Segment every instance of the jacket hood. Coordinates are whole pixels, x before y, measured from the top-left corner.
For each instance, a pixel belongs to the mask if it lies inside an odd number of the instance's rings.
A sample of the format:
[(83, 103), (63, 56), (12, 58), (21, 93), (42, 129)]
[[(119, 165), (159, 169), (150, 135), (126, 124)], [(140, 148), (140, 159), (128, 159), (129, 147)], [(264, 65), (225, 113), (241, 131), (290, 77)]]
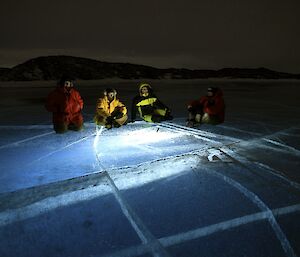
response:
[(208, 90), (209, 91), (213, 92), (213, 96), (211, 97), (222, 97), (223, 96), (223, 92), (220, 88), (214, 87), (209, 87)]
[(150, 84), (145, 83), (141, 83), (139, 86), (139, 93), (142, 97), (142, 93), (141, 90), (143, 87), (147, 87), (149, 92), (149, 95), (153, 93), (152, 88), (150, 85)]
[(66, 81), (70, 81), (70, 82), (74, 83), (75, 79), (76, 78), (69, 76), (66, 75), (62, 76), (58, 82), (58, 86), (60, 87), (64, 87), (64, 85)]
[(107, 88), (109, 89), (105, 89), (103, 93), (105, 98), (107, 99), (107, 97), (108, 93), (113, 92), (114, 98), (115, 101), (116, 99), (117, 91), (115, 89)]

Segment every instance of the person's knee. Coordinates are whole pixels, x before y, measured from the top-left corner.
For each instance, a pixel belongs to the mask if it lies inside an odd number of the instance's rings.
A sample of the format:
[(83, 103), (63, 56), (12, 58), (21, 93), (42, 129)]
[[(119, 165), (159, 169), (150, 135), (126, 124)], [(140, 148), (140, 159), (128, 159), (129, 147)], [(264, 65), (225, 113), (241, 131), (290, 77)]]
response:
[(162, 116), (166, 116), (167, 112), (167, 109), (155, 109), (153, 113), (153, 115)]
[(141, 116), (142, 119), (147, 122), (152, 122), (152, 115), (145, 115)]
[(199, 113), (195, 115), (195, 121), (198, 123), (202, 122), (201, 121), (201, 113), (200, 115)]
[(213, 115), (210, 115), (206, 113), (205, 112), (202, 118), (202, 123), (213, 125), (216, 125), (221, 123), (218, 117)]
[(126, 114), (121, 117), (116, 119), (115, 118), (115, 122), (121, 126), (125, 124), (126, 124), (127, 120), (128, 120), (128, 116)]
[(208, 113), (204, 113), (202, 117), (201, 122), (204, 123), (209, 124), (211, 119), (210, 115)]

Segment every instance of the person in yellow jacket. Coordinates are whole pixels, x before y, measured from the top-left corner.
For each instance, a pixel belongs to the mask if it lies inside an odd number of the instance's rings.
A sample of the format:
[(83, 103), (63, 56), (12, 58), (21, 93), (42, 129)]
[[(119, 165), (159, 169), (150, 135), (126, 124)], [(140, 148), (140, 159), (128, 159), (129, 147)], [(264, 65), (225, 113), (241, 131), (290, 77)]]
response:
[(109, 129), (113, 127), (119, 127), (125, 124), (126, 124), (128, 118), (127, 113), (127, 109), (125, 105), (116, 98), (117, 93), (115, 89), (109, 88), (104, 91), (104, 95), (103, 97), (98, 99), (96, 110), (96, 114), (94, 118), (94, 120), (97, 125), (104, 126)]

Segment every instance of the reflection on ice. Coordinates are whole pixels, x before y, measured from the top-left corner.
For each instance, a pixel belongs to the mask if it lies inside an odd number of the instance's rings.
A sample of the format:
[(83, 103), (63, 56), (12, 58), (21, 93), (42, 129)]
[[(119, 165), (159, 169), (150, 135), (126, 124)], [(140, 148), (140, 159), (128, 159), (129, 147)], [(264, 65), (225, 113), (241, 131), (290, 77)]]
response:
[(168, 140), (179, 137), (180, 135), (173, 132), (164, 131), (160, 131), (159, 128), (152, 128), (151, 130), (147, 129), (142, 129), (134, 131), (130, 131), (127, 135), (126, 137), (122, 137), (121, 140), (120, 144), (130, 145), (135, 144), (140, 145), (144, 144), (148, 144), (160, 142), (167, 140)]
[(111, 169), (120, 167), (136, 165), (147, 162), (173, 156), (184, 154), (192, 151), (209, 147), (208, 143), (193, 135), (182, 131), (172, 131), (167, 128), (150, 124), (139, 123), (127, 125), (127, 126), (117, 130), (103, 130), (102, 133), (98, 133), (94, 141), (94, 149), (98, 163), (99, 162), (101, 169)]

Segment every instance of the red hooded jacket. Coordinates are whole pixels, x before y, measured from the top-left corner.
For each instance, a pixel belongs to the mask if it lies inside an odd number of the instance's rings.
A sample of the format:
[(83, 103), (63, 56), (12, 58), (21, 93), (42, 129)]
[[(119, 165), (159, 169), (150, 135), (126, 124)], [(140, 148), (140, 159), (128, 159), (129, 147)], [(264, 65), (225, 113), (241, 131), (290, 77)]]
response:
[(72, 88), (68, 91), (65, 87), (58, 87), (48, 95), (47, 99), (46, 106), (45, 106), (48, 111), (53, 113), (53, 123), (64, 123), (71, 124), (69, 123), (79, 124), (83, 124), (83, 118), (81, 112), (83, 108), (83, 101), (79, 93), (76, 89)]
[(213, 96), (203, 96), (198, 100), (193, 101), (188, 105), (190, 105), (195, 108), (198, 108), (200, 105), (203, 109), (203, 112), (217, 117), (221, 124), (222, 123), (224, 122), (225, 114), (225, 104), (223, 98), (223, 94), (222, 90), (218, 88), (215, 92)]

